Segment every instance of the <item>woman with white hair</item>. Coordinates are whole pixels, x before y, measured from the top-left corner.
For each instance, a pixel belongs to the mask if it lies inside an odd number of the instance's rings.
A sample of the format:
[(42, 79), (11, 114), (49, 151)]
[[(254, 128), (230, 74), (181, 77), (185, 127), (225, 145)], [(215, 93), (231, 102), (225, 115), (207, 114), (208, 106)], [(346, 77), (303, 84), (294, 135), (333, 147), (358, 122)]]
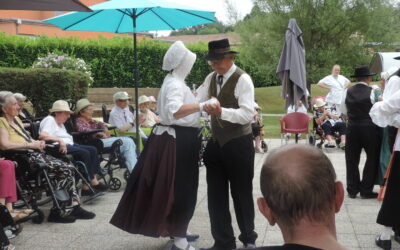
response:
[(19, 111), (18, 116), (22, 121), (26, 120), (33, 121), (34, 119), (34, 118), (29, 112), (29, 111), (24, 108), (24, 105), (27, 99), (27, 97), (20, 93), (14, 93), (13, 95), (14, 97), (17, 101), (19, 107)]
[(201, 107), (205, 104), (198, 104), (190, 89), (186, 84), (185, 80), (191, 69), (196, 59), (196, 55), (187, 49), (181, 41), (177, 41), (169, 48), (164, 57), (162, 69), (169, 72), (165, 78), (158, 97), (158, 110), (160, 114), (161, 124), (156, 126), (145, 147), (129, 180), (125, 191), (116, 211), (111, 220), (112, 224), (124, 230), (134, 234), (140, 234), (153, 237), (166, 236), (174, 237), (174, 243), (171, 250), (187, 249), (195, 250), (187, 241), (198, 239), (198, 235), (187, 235), (188, 225), (193, 215), (196, 204), (199, 172), (198, 165), (200, 142), (198, 134)]

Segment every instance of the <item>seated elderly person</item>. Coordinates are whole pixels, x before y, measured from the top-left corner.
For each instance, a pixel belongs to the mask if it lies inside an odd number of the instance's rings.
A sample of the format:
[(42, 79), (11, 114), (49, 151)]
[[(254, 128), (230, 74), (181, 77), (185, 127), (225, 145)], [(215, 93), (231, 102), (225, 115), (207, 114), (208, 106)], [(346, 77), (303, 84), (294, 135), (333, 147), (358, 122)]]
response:
[(148, 96), (143, 95), (141, 96), (140, 96), (138, 101), (140, 112), (140, 113), (143, 117), (143, 121), (139, 124), (144, 127), (153, 127), (155, 124), (160, 123), (160, 120), (154, 112), (150, 109), (150, 105), (151, 101)]
[(75, 113), (78, 116), (75, 121), (75, 126), (78, 132), (82, 132), (101, 129), (105, 131), (99, 132), (93, 135), (93, 137), (101, 139), (103, 143), (104, 147), (109, 147), (118, 139), (122, 140), (123, 144), (120, 149), (122, 154), (126, 160), (126, 164), (129, 172), (132, 172), (137, 160), (135, 150), (135, 143), (131, 138), (127, 137), (110, 137), (106, 124), (102, 122), (95, 121), (93, 118), (93, 104), (87, 99), (82, 99), (77, 102)]
[(28, 120), (33, 121), (34, 119), (34, 117), (30, 114), (28, 110), (24, 108), (25, 103), (27, 99), (23, 94), (19, 93), (15, 93), (13, 94), (18, 103), (19, 108), (18, 111), (19, 111), (18, 116), (21, 120)]
[[(32, 139), (28, 132), (23, 128), (21, 120), (17, 117), (18, 113), (18, 104), (12, 93), (7, 91), (0, 91), (0, 150), (21, 149), (31, 149), (36, 150), (33, 157), (38, 160), (43, 159), (44, 162), (50, 162), (47, 170), (49, 175), (53, 175), (57, 186), (62, 186), (65, 191), (67, 191), (70, 197), (70, 202), (60, 202), (61, 209), (58, 209), (55, 203), (54, 203), (49, 215), (48, 222), (71, 223), (78, 219), (91, 219), (95, 217), (95, 214), (84, 210), (80, 205), (80, 199), (76, 190), (74, 172), (70, 165), (44, 153), (45, 142)], [(70, 212), (65, 213), (68, 206), (73, 206)]]
[[(127, 92), (116, 92), (113, 96), (113, 100), (115, 104), (110, 113), (109, 122), (111, 125), (117, 127), (118, 132), (136, 132), (135, 119), (135, 114), (129, 110), (129, 100), (130, 98)], [(139, 127), (139, 133), (144, 144), (147, 141), (147, 137)], [(143, 116), (139, 114), (139, 125), (143, 120)]]
[(155, 97), (153, 96), (149, 96), (149, 100), (150, 100), (149, 104), (149, 108), (152, 112), (158, 116), (157, 109), (157, 101)]
[(0, 158), (0, 204), (5, 205), (14, 220), (17, 221), (26, 217), (30, 215), (34, 211), (30, 209), (14, 210), (12, 204), (17, 201), (16, 182), (15, 169), (14, 162)]
[(346, 124), (342, 120), (337, 112), (334, 107), (330, 108), (325, 107), (326, 103), (322, 98), (318, 98), (314, 105), (315, 111), (314, 118), (317, 124), (323, 129), (327, 142), (324, 147), (332, 148), (336, 147), (336, 143), (334, 137), (334, 132), (338, 132), (340, 136), (340, 142), (339, 147), (344, 149), (346, 141), (346, 135), (345, 137), (346, 128)]
[[(96, 175), (100, 169), (100, 161), (97, 149), (93, 146), (75, 144), (72, 136), (67, 131), (64, 124), (69, 118), (72, 111), (71, 111), (67, 102), (63, 100), (59, 100), (53, 103), (52, 109), (49, 110), (51, 114), (43, 119), (40, 124), (39, 133), (39, 138), (43, 140), (50, 140), (59, 144), (59, 153), (63, 154), (67, 153), (73, 155), (74, 159), (78, 160), (83, 162), (87, 168), (89, 180), (93, 188), (97, 191), (106, 191), (108, 187), (104, 184), (99, 182), (96, 177)], [(82, 196), (88, 196), (93, 194), (87, 185), (83, 185), (81, 193)]]

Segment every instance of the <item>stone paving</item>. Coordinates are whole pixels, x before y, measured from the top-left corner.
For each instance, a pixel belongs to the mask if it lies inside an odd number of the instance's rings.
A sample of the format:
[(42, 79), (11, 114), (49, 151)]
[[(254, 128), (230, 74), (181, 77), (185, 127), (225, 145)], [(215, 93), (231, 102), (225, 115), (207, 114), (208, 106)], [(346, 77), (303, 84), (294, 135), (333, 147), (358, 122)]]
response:
[[(95, 219), (87, 221), (79, 220), (72, 224), (57, 224), (45, 222), (39, 225), (29, 222), (25, 223), (23, 232), (11, 242), (20, 250), (67, 249), (95, 249), (146, 250), (169, 250), (173, 242), (167, 238), (152, 238), (129, 234), (114, 227), (108, 223), (122, 195), (122, 191), (118, 192), (110, 192), (83, 206), (89, 210), (94, 211), (97, 215)], [(336, 217), (338, 241), (350, 249), (376, 249), (373, 238), (381, 231), (382, 227), (375, 223), (380, 206), (379, 202), (375, 200), (350, 199), (346, 197), (342, 208)], [(206, 172), (205, 168), (201, 168), (199, 186), (197, 207), (193, 218), (189, 226), (191, 232), (200, 234), (200, 239), (192, 245), (196, 247), (210, 247), (213, 243), (211, 234), (207, 206), (207, 189), (205, 176)], [(276, 245), (284, 243), (278, 226), (271, 227), (260, 213), (256, 207), (255, 227), (258, 234), (257, 245)], [(339, 180), (345, 183), (345, 165), (344, 152), (339, 149), (323, 149), (333, 163)], [(255, 165), (254, 189), (253, 194), (255, 199), (261, 195), (259, 188), (259, 175), (262, 163), (267, 154), (256, 154)], [(278, 138), (271, 140), (266, 140), (270, 149), (278, 147), (282, 144)], [(233, 225), (237, 237), (239, 231), (236, 223), (235, 216), (233, 216)], [(400, 249), (400, 245), (393, 241), (393, 249)], [(42, 208), (48, 215), (48, 207)], [(241, 243), (237, 241), (237, 246), (242, 247)], [(365, 155), (363, 155), (362, 163), (365, 161)], [(234, 214), (231, 202), (232, 215)], [(305, 143), (304, 139), (299, 143)]]

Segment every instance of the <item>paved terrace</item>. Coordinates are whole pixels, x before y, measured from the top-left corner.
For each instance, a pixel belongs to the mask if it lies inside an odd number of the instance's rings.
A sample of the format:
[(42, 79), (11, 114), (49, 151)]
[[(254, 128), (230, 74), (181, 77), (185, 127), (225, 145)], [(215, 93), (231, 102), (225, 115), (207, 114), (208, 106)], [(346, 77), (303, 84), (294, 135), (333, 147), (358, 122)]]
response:
[[(97, 214), (96, 218), (88, 221), (80, 220), (72, 224), (57, 224), (45, 222), (39, 225), (29, 223), (25, 223), (23, 232), (11, 242), (20, 250), (69, 249), (104, 249), (109, 250), (113, 249), (128, 250), (169, 250), (172, 244), (169, 238), (150, 238), (137, 235), (131, 235), (112, 226), (108, 223), (122, 195), (122, 191), (117, 192), (110, 192), (85, 205), (86, 209), (93, 211)], [(379, 202), (375, 200), (350, 199), (346, 197), (342, 208), (336, 217), (338, 241), (350, 249), (375, 249), (374, 238), (383, 228), (375, 223), (380, 206)], [(198, 201), (196, 211), (189, 227), (190, 231), (201, 235), (200, 239), (194, 243), (194, 247), (210, 247), (213, 243), (210, 229), (207, 206), (207, 197), (206, 172), (205, 168), (201, 168), (198, 195)], [(256, 230), (258, 234), (257, 245), (275, 245), (284, 243), (278, 226), (271, 227), (257, 209), (255, 222)], [(332, 149), (328, 151), (324, 150), (334, 165), (339, 180), (345, 183), (345, 166), (344, 151), (337, 149)], [(254, 199), (261, 195), (259, 188), (259, 175), (262, 163), (267, 154), (256, 154), (255, 162)], [(270, 149), (280, 147), (280, 139), (267, 140)], [(233, 215), (235, 233), (237, 237), (239, 231)], [(393, 249), (400, 249), (400, 245), (393, 241)], [(43, 210), (48, 214), (48, 207)], [(242, 247), (239, 241), (236, 246)], [(289, 143), (294, 143), (291, 139)], [(305, 143), (303, 139), (300, 143)], [(232, 214), (233, 210), (231, 205)]]

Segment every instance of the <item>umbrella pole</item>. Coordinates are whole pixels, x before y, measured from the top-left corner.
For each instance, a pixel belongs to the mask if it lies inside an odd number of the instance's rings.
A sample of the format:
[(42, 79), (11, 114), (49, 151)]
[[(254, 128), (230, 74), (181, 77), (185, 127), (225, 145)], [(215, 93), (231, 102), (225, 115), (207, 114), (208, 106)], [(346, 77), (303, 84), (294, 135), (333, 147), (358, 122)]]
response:
[(138, 66), (137, 45), (137, 35), (135, 29), (136, 31), (136, 19), (132, 17), (133, 22), (133, 26), (134, 30), (133, 35), (134, 57), (134, 67), (133, 72), (135, 95), (135, 108), (136, 110), (135, 115), (136, 135), (136, 139), (137, 143), (136, 152), (138, 156), (140, 152), (140, 146), (139, 119), (139, 114), (140, 110), (138, 104), (138, 83), (139, 77), (138, 70)]

